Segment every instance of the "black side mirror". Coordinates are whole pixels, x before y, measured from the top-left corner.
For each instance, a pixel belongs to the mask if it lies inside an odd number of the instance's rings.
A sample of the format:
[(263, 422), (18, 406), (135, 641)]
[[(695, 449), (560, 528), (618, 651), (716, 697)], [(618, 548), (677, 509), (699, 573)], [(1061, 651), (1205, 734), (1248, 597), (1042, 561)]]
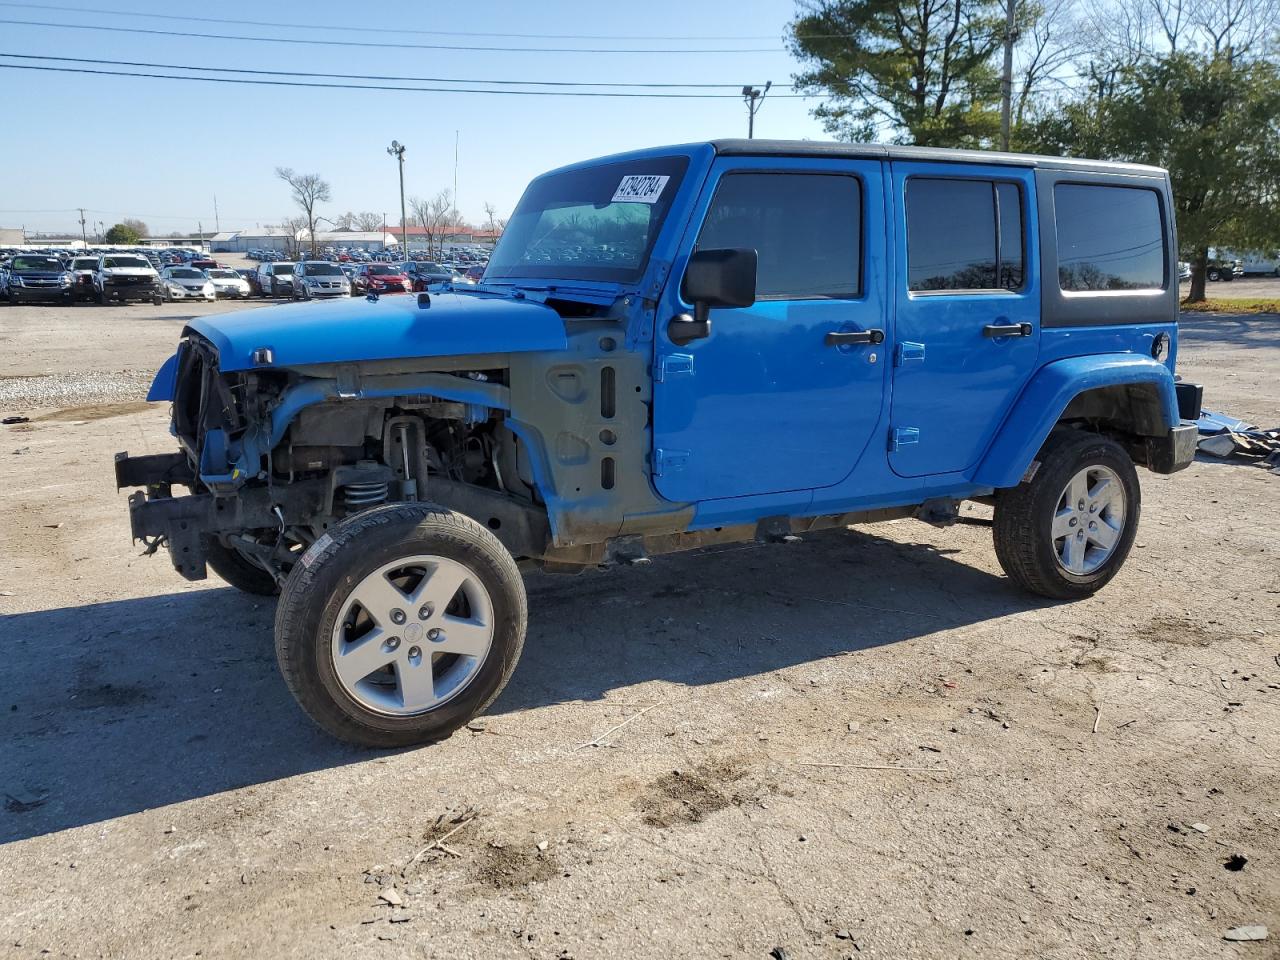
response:
[(754, 249), (707, 249), (694, 252), (689, 260), (684, 279), (683, 292), (684, 298), (695, 305), (695, 321), (706, 321), (709, 310), (714, 307), (746, 307), (754, 304), (756, 291), (757, 253)]
[(683, 282), (682, 294), (686, 300), (694, 304), (694, 317), (682, 313), (668, 324), (668, 335), (676, 345), (683, 345), (695, 339), (707, 338), (710, 333), (709, 310), (714, 307), (744, 307), (753, 305), (755, 301), (757, 265), (757, 252), (753, 249), (707, 249), (694, 252), (689, 260)]

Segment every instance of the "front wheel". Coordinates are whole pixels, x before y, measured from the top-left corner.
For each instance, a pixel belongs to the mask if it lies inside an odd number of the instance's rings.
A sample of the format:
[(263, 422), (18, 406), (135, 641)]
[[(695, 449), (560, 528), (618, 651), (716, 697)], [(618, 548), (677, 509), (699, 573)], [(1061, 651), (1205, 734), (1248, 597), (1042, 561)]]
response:
[(235, 548), (218, 538), (212, 537), (205, 544), (206, 559), (209, 566), (223, 580), (231, 586), (248, 593), (261, 596), (273, 596), (279, 593), (279, 587), (274, 577)]
[(466, 516), (429, 504), (390, 504), (344, 520), (313, 544), (295, 565), (284, 586), (276, 617), (276, 653), (286, 684), (305, 712), (321, 727), (338, 738), (369, 747), (392, 748), (443, 739), (489, 706), (507, 683), (523, 647), (527, 616), (525, 589), (513, 557), (488, 530)]
[(1220, 272), (1215, 268), (1209, 268), (1207, 272), (1207, 280), (1217, 282), (1221, 277)]
[(997, 559), (1008, 576), (1029, 592), (1056, 599), (1079, 599), (1092, 595), (1117, 574), (1132, 546), (1140, 516), (1141, 496), (1136, 470), (1125, 449), (1110, 439), (1082, 431), (1062, 430), (1052, 433), (1037, 456), (1039, 466), (1031, 480), (997, 492), (994, 519), (994, 536)]

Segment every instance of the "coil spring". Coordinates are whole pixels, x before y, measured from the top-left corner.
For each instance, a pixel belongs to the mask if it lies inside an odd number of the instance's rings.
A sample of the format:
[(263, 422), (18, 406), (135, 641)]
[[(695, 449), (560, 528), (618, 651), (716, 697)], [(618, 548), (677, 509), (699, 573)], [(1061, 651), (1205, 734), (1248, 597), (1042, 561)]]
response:
[(342, 488), (342, 501), (349, 510), (360, 510), (380, 504), (387, 501), (389, 494), (389, 486), (388, 482), (368, 481), (360, 481), (347, 484)]

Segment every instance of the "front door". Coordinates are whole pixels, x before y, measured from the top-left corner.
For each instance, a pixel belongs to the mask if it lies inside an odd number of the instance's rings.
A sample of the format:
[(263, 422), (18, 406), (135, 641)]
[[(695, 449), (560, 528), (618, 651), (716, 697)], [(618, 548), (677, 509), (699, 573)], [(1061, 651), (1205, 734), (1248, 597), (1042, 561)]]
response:
[(894, 162), (892, 176), (895, 206), (900, 211), (897, 244), (896, 309), (893, 394), (888, 457), (894, 473), (908, 477), (968, 470), (977, 463), (1036, 366), (1039, 348), (1040, 296), (1034, 174), (1030, 169), (973, 165)]
[(658, 492), (672, 501), (696, 501), (821, 488), (846, 478), (866, 449), (881, 411), (887, 381), (884, 345), (840, 343), (827, 335), (886, 331), (883, 171), (880, 161), (755, 158), (719, 158), (693, 214), (683, 249), (752, 248), (758, 255), (756, 303), (750, 308), (712, 309), (710, 335), (680, 346), (667, 333), (671, 317), (692, 312), (680, 289), (686, 257), (678, 259), (659, 305), (655, 335), (653, 474)]

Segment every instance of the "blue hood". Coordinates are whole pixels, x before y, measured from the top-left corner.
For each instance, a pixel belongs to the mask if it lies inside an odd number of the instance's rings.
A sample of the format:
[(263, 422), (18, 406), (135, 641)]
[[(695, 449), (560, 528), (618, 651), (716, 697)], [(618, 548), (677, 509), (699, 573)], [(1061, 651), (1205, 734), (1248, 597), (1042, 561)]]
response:
[(293, 367), (314, 364), (481, 354), (565, 350), (567, 344), (563, 320), (553, 309), (541, 304), (495, 296), (431, 293), (429, 307), (419, 307), (417, 294), (384, 296), (375, 302), (354, 298), (276, 306), (196, 319), (186, 327), (211, 341), (220, 353), (220, 370), (230, 372), (253, 368), (252, 352), (269, 347), (273, 355), (272, 367)]

